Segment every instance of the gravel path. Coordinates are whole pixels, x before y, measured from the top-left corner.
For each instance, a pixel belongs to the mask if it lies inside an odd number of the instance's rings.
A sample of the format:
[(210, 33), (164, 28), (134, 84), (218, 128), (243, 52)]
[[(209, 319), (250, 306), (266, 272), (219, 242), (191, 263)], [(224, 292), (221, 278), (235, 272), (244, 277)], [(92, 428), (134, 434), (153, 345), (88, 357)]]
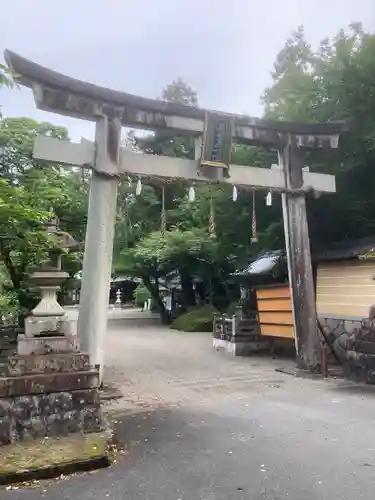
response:
[(215, 404), (223, 398), (234, 396), (238, 397), (263, 394), (268, 390), (290, 381), (290, 377), (274, 370), (279, 367), (293, 370), (294, 360), (274, 360), (267, 358), (234, 358), (212, 349), (212, 336), (208, 333), (182, 333), (170, 330), (148, 321), (125, 321), (111, 322), (111, 334), (108, 339), (105, 377), (106, 381), (120, 388), (125, 398), (117, 405), (132, 412), (138, 406), (158, 406), (168, 407), (179, 405)]
[(151, 317), (127, 312), (112, 316), (108, 335), (106, 380), (110, 384), (118, 386), (124, 394), (123, 399), (109, 407), (120, 438), (125, 447), (124, 456), (110, 469), (41, 484), (31, 488), (0, 492), (0, 498), (36, 500), (43, 497), (52, 500), (80, 499), (151, 500), (372, 500), (375, 471), (375, 395), (372, 387), (354, 386), (346, 382), (300, 379), (275, 371), (279, 366), (289, 370), (293, 365), (292, 361), (263, 358), (231, 358), (213, 350), (210, 334), (182, 334), (159, 327)]

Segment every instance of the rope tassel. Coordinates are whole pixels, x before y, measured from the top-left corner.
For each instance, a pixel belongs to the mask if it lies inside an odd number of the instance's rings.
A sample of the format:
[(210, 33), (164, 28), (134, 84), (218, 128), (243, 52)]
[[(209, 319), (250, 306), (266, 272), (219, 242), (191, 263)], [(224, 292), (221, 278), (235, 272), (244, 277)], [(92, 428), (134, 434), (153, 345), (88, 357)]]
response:
[(216, 227), (214, 211), (213, 198), (211, 194), (210, 199), (210, 205), (209, 224), (209, 233), (211, 237), (216, 237)]
[(256, 243), (258, 242), (257, 229), (256, 217), (255, 198), (255, 189), (253, 192), (252, 215), (252, 234), (251, 241), (252, 243)]
[(164, 236), (164, 234), (166, 230), (166, 221), (165, 202), (165, 189), (163, 185), (162, 190), (162, 198), (161, 217), (161, 232)]

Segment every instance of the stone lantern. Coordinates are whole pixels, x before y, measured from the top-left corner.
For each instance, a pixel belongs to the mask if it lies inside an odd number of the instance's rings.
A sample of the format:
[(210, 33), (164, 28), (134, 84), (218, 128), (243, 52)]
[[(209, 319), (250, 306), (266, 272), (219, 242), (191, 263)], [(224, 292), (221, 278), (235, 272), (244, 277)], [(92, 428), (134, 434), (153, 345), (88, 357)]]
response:
[(88, 353), (80, 351), (78, 337), (76, 331), (76, 320), (71, 319), (57, 301), (56, 294), (59, 286), (69, 275), (61, 270), (62, 250), (75, 248), (77, 244), (70, 235), (58, 230), (57, 225), (46, 229), (56, 243), (50, 254), (49, 262), (41, 267), (32, 274), (31, 278), (41, 291), (41, 300), (25, 320), (25, 333), (18, 335), (17, 353), (8, 358), (0, 378), (0, 446), (11, 442), (57, 436), (63, 436), (74, 433), (80, 437), (82, 433), (99, 432), (105, 428), (99, 393), (99, 367), (91, 365)]
[(78, 244), (70, 234), (59, 230), (58, 223), (58, 218), (50, 222), (47, 228), (47, 234), (51, 236), (56, 243), (50, 251), (49, 262), (45, 263), (30, 275), (30, 279), (39, 289), (41, 293), (41, 300), (25, 320), (25, 337), (47, 337), (63, 335), (76, 335), (76, 320), (72, 319), (67, 316), (66, 312), (57, 301), (57, 292), (62, 282), (68, 278), (69, 274), (61, 270), (61, 258), (62, 254), (66, 249), (71, 250), (77, 248)]

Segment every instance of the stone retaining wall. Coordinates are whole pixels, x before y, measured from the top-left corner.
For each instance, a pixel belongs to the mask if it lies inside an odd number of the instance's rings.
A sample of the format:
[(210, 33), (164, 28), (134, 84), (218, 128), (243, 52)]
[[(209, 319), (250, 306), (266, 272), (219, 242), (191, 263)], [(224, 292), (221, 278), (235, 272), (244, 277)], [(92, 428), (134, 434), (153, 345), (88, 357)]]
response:
[(83, 353), (69, 352), (11, 356), (3, 368), (4, 376), (0, 377), (0, 444), (7, 444), (18, 440), (42, 438), (52, 436), (62, 436), (74, 432), (96, 432), (103, 429), (103, 418), (98, 390), (99, 384), (99, 367), (91, 367), (89, 363), (89, 356)]
[(67, 435), (74, 432), (96, 432), (103, 429), (103, 419), (99, 395), (97, 389), (83, 390), (56, 392), (46, 394), (17, 396), (12, 398), (0, 398), (0, 444), (7, 444), (21, 440)]

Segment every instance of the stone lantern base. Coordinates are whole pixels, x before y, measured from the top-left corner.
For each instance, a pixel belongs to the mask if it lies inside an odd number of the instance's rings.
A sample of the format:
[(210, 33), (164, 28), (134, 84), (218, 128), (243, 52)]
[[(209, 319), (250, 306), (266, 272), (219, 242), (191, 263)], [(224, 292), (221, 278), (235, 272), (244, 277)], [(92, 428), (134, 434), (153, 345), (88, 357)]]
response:
[(41, 343), (33, 354), (19, 355), (9, 357), (0, 379), (0, 444), (8, 444), (18, 440), (35, 439), (51, 436), (60, 436), (75, 432), (96, 432), (104, 429), (104, 424), (99, 395), (99, 368), (90, 366), (89, 355), (79, 352), (76, 344), (69, 350), (66, 345), (54, 343), (51, 339), (43, 339), (45, 343), (45, 353)]
[(31, 276), (42, 291), (42, 299), (26, 320), (24, 334), (18, 336), (17, 354), (8, 358), (6, 363), (2, 366), (0, 376), (0, 444), (8, 444), (19, 440), (44, 438), (50, 436), (61, 436), (76, 432), (97, 432), (103, 430), (104, 424), (99, 395), (99, 366), (91, 366), (88, 354), (80, 352), (74, 321), (70, 320), (56, 300), (56, 291), (61, 280), (67, 275), (58, 270), (41, 270)]

